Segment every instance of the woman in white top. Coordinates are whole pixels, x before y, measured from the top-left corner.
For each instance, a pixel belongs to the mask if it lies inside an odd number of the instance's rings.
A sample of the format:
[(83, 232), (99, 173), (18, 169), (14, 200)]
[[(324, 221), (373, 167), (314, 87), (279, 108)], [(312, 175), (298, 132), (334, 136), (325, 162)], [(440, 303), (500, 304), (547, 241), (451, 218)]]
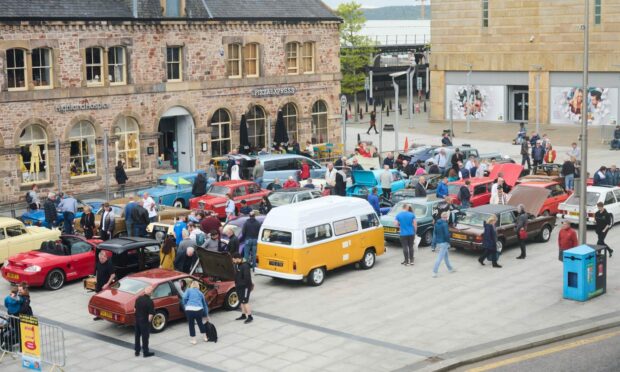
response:
[(143, 198), (143, 207), (147, 210), (149, 217), (150, 222), (155, 222), (157, 218), (157, 210), (156, 205), (153, 199), (148, 193), (144, 193)]
[(240, 172), (239, 166), (239, 162), (236, 162), (235, 165), (232, 166), (231, 171), (231, 180), (241, 180), (239, 172)]

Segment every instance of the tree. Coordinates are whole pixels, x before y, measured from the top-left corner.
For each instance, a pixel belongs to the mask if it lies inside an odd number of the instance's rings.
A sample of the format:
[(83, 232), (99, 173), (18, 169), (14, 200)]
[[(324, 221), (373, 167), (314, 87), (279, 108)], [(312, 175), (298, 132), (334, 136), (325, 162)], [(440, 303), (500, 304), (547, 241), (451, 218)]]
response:
[(370, 58), (375, 52), (371, 39), (360, 34), (360, 32), (365, 24), (366, 20), (360, 4), (353, 2), (339, 4), (336, 12), (343, 20), (340, 29), (341, 52), (340, 54), (342, 78), (341, 85), (341, 92), (348, 95), (353, 95), (355, 108), (355, 121), (358, 121), (357, 100), (357, 93), (364, 89), (365, 81), (365, 71)]

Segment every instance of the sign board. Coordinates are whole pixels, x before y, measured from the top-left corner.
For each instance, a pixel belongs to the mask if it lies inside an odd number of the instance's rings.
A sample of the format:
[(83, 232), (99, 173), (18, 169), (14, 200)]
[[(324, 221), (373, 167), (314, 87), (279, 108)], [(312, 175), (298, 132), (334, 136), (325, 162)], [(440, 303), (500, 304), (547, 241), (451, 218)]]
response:
[(416, 82), (417, 80), (417, 89), (418, 91), (422, 90), (422, 85), (423, 81), (422, 77), (417, 77)]
[(340, 98), (341, 106), (346, 106), (348, 101), (347, 102), (347, 98), (346, 95), (342, 94)]
[(92, 103), (84, 102), (86, 103), (72, 104), (64, 104), (55, 106), (55, 110), (60, 113), (64, 113), (68, 112), (77, 111), (100, 110), (109, 109), (109, 104), (105, 103)]
[(282, 87), (280, 88), (259, 88), (252, 90), (252, 97), (257, 98), (269, 97), (284, 96), (288, 96), (293, 95), (297, 92), (295, 87)]
[(22, 356), (22, 367), (33, 370), (41, 371), (41, 341), (38, 320), (35, 316), (20, 315), (20, 332)]

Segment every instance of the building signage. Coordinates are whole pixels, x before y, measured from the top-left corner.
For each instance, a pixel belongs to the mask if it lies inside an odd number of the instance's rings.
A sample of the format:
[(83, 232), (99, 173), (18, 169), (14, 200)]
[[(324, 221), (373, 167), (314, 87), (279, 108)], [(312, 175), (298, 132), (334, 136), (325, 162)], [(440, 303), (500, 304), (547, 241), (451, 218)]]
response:
[(283, 87), (281, 88), (260, 88), (252, 90), (252, 96), (255, 98), (271, 97), (282, 96), (288, 96), (293, 95), (297, 92), (295, 87)]
[(73, 104), (66, 104), (55, 106), (55, 110), (60, 113), (63, 113), (75, 111), (100, 110), (109, 109), (109, 104), (105, 103), (89, 103), (85, 103)]

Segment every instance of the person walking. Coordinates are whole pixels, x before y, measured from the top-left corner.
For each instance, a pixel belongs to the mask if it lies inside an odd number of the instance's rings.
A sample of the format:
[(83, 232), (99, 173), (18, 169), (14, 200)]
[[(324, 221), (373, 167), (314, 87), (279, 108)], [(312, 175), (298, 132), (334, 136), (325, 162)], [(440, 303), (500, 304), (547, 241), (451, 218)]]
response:
[(262, 163), (259, 159), (256, 159), (255, 165), (252, 171), (252, 175), (254, 182), (260, 186), (262, 188), (263, 179), (264, 173), (264, 167)]
[(517, 208), (517, 213), (516, 226), (515, 226), (517, 234), (517, 238), (520, 246), (521, 252), (517, 259), (526, 259), (526, 248), (527, 232), (528, 218), (528, 214), (525, 210), (525, 206), (523, 204), (519, 204)]
[(82, 227), (86, 239), (92, 239), (95, 234), (96, 225), (95, 224), (95, 217), (92, 211), (90, 206), (85, 206), (84, 209), (83, 214), (80, 219), (80, 226)]
[(400, 264), (405, 265), (414, 265), (414, 238), (417, 227), (417, 223), (415, 215), (412, 211), (410, 205), (404, 204), (402, 210), (402, 211), (397, 214), (395, 218), (395, 223), (398, 228), (399, 226), (400, 240), (403, 249), (404, 261)]
[(597, 211), (594, 216), (596, 225), (595, 224), (595, 229), (597, 236), (597, 245), (604, 246), (610, 257), (613, 255), (613, 250), (605, 243), (605, 239), (609, 230), (612, 226), (612, 216), (605, 208), (603, 202), (597, 202)]
[(207, 182), (207, 180), (204, 173), (200, 172), (199, 172), (196, 177), (192, 186), (192, 190), (191, 192), (194, 197), (197, 197), (202, 196), (206, 194)]
[(531, 168), (530, 154), (529, 143), (529, 137), (526, 136), (522, 142), (521, 143), (520, 153), (522, 157), (521, 164), (523, 167), (527, 162), (527, 169), (530, 170)]
[(375, 187), (373, 187), (371, 193), (369, 194), (367, 199), (369, 203), (373, 208), (378, 216), (381, 216), (380, 208), (380, 204), (378, 194), (378, 189)]
[(207, 170), (207, 178), (210, 179), (216, 179), (218, 175), (217, 176), (217, 171), (215, 165), (215, 161), (214, 159), (210, 159), (209, 164)]
[(142, 203), (143, 208), (147, 210), (148, 214), (149, 221), (152, 222), (156, 222), (157, 220), (157, 208), (156, 204), (154, 200), (149, 194), (150, 193), (146, 192), (143, 195), (143, 205)]
[(497, 263), (498, 259), (497, 244), (497, 232), (495, 226), (497, 221), (497, 217), (493, 214), (483, 223), (484, 229), (482, 240), (483, 253), (478, 260), (481, 265), (485, 265), (484, 263), (485, 259), (492, 261), (494, 269), (503, 267)]
[(564, 178), (566, 190), (570, 190), (570, 191), (574, 190), (574, 186), (575, 170), (574, 158), (566, 159), (562, 166), (561, 170), (561, 174)]
[(461, 202), (461, 206), (463, 209), (468, 208), (471, 206), (471, 194), (470, 187), (471, 183), (470, 179), (466, 179), (464, 183), (459, 189), (459, 191), (457, 195), (458, 200)]
[(164, 240), (161, 247), (159, 256), (160, 258), (160, 268), (168, 270), (174, 270), (174, 261), (176, 257), (176, 248), (175, 237), (171, 235), (167, 235)]
[(384, 165), (384, 169), (382, 173), (381, 171), (380, 178), (380, 182), (382, 190), (382, 192), (385, 198), (389, 200), (391, 197), (391, 191), (392, 175), (390, 169), (388, 165)]
[(140, 199), (136, 204), (132, 211), (132, 216), (134, 232), (134, 237), (146, 237), (146, 228), (150, 222), (149, 215), (148, 211), (143, 207), (144, 201)]
[(200, 333), (204, 335), (203, 338), (205, 342), (209, 342), (206, 332), (206, 327), (203, 322), (203, 318), (208, 318), (208, 306), (205, 299), (205, 295), (199, 290), (200, 286), (198, 281), (192, 281), (189, 288), (183, 293), (182, 302), (184, 309), (186, 318), (189, 326), (190, 342), (192, 345), (196, 345), (196, 338), (195, 325), (197, 323)]
[(63, 234), (70, 235), (74, 234), (73, 222), (74, 224), (75, 215), (77, 212), (77, 200), (71, 196), (67, 196), (59, 203), (58, 209), (62, 212), (63, 216)]
[(370, 118), (369, 127), (366, 133), (369, 134), (371, 129), (374, 129), (375, 133), (376, 134), (380, 133), (377, 131), (376, 124), (376, 113), (374, 109), (370, 114)]
[(415, 193), (415, 197), (424, 197), (424, 199), (427, 195), (427, 191), (425, 187), (426, 183), (426, 179), (424, 176), (420, 176), (418, 180), (414, 187)]
[(135, 348), (135, 355), (136, 357), (140, 355), (141, 350), (144, 358), (151, 357), (156, 353), (149, 351), (149, 343), (151, 323), (155, 313), (154, 304), (151, 298), (153, 287), (149, 285), (144, 290), (144, 294), (138, 297), (135, 303), (134, 309), (135, 315), (135, 324), (134, 328), (135, 332), (135, 340), (134, 344)]
[(235, 284), (236, 290), (240, 303), (242, 315), (234, 320), (244, 320), (245, 324), (251, 323), (253, 319), (251, 308), (249, 303), (250, 295), (253, 290), (253, 286), (249, 263), (244, 262), (240, 253), (238, 252), (232, 254), (233, 263), (235, 264)]
[(236, 210), (236, 206), (232, 194), (227, 194), (227, 200), (225, 206), (226, 222), (228, 222), (233, 219), (235, 218)]
[(48, 229), (53, 229), (55, 226), (57, 218), (57, 210), (55, 202), (56, 195), (54, 193), (50, 192), (48, 196), (43, 205), (45, 220), (45, 224)]
[(434, 225), (432, 245), (433, 252), (438, 246), (439, 252), (433, 268), (433, 277), (437, 277), (439, 267), (442, 261), (444, 261), (450, 273), (454, 272), (455, 270), (450, 263), (448, 255), (450, 246), (450, 235), (448, 225), (449, 212), (443, 212), (440, 219)]
[(245, 222), (242, 228), (242, 235), (245, 239), (244, 256), (244, 260), (249, 263), (253, 271), (256, 266), (256, 256), (257, 244), (259, 233), (262, 223), (256, 219), (256, 211), (252, 211), (249, 218)]
[(573, 230), (569, 221), (566, 220), (562, 222), (562, 226), (559, 232), (558, 237), (558, 242), (559, 254), (558, 258), (562, 263), (563, 259), (563, 251), (574, 248), (579, 245), (578, 240), (577, 234), (574, 229)]
[(124, 167), (124, 164), (122, 160), (118, 160), (116, 168), (115, 166), (115, 179), (117, 183), (119, 186), (119, 191), (120, 197), (124, 198), (125, 196), (125, 191), (126, 183), (128, 179), (128, 175), (127, 177)]

